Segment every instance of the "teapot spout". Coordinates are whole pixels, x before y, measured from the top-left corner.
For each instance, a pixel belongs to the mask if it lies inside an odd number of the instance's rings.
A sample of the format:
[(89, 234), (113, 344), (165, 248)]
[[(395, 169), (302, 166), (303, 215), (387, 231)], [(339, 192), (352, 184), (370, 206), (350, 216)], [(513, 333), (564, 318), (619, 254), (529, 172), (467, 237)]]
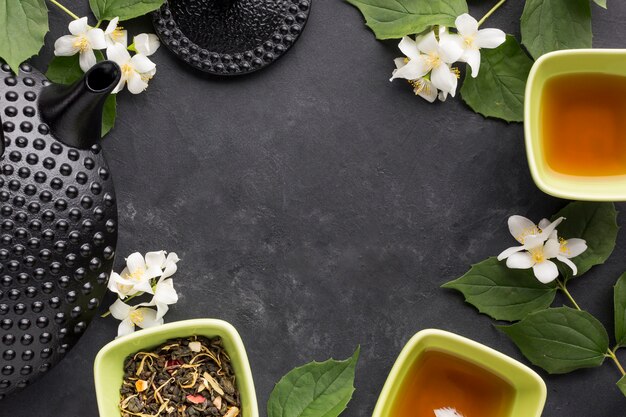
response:
[(82, 79), (71, 85), (52, 84), (43, 88), (38, 101), (39, 112), (43, 121), (48, 125), (53, 136), (66, 145), (82, 149), (88, 148), (99, 141), (101, 136), (103, 108), (107, 98), (118, 84), (121, 78), (121, 68), (113, 61), (102, 61), (93, 66)]

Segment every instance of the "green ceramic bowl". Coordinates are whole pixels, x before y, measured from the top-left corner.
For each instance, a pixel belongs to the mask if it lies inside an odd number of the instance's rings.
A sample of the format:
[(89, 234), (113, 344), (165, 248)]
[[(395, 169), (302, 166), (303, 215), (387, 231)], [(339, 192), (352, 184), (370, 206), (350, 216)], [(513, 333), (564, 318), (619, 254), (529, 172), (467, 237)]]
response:
[(557, 51), (543, 55), (535, 63), (531, 69), (527, 83), (525, 95), (525, 136), (527, 155), (531, 174), (537, 186), (546, 193), (557, 197), (574, 200), (601, 201), (626, 201), (626, 175), (618, 176), (604, 176), (592, 177), (565, 175), (551, 169), (547, 164), (543, 149), (543, 144), (541, 120), (541, 97), (547, 81), (552, 77), (564, 74), (581, 73), (601, 73), (626, 76), (626, 50), (596, 49), (582, 49)]
[(452, 355), (477, 365), (501, 378), (510, 384), (514, 392), (513, 401), (508, 414), (500, 417), (540, 417), (546, 400), (546, 386), (542, 379), (531, 369), (515, 360), (495, 350), (463, 337), (442, 330), (428, 329), (419, 332), (409, 340), (398, 357), (386, 381), (373, 412), (373, 417), (398, 417), (392, 415), (392, 410), (398, 394), (405, 381), (412, 366), (422, 353), (428, 350), (435, 350)]
[(156, 347), (169, 339), (196, 335), (209, 337), (220, 336), (224, 342), (224, 347), (230, 356), (236, 376), (237, 387), (241, 396), (242, 410), (241, 417), (258, 417), (258, 407), (252, 374), (246, 352), (241, 337), (233, 326), (223, 320), (209, 319), (196, 319), (184, 321), (175, 322), (156, 327), (138, 331), (130, 335), (122, 337), (111, 342), (102, 348), (96, 357), (94, 365), (94, 377), (98, 406), (100, 417), (121, 417), (118, 407), (120, 397), (119, 392), (123, 377), (123, 362), (127, 356), (138, 351)]

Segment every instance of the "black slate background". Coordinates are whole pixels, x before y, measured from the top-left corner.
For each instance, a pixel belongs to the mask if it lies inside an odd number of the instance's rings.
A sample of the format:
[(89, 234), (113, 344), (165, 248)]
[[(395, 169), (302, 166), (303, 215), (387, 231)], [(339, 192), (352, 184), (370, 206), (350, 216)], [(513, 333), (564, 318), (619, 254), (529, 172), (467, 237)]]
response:
[[(492, 327), (492, 322), (463, 303), (458, 294), (440, 289), (439, 285), (464, 273), (470, 264), (496, 254), (513, 243), (505, 225), (507, 216), (518, 213), (537, 220), (554, 212), (566, 203), (542, 194), (533, 184), (526, 165), (521, 125), (488, 120), (471, 112), (460, 99), (431, 105), (415, 97), (404, 82), (388, 83), (394, 57), (400, 56), (394, 42), (377, 42), (356, 9), (339, 0), (314, 0), (311, 18), (301, 39), (289, 54), (264, 71), (241, 78), (224, 79), (205, 76), (178, 62), (164, 47), (154, 57), (159, 72), (146, 93), (136, 96), (120, 94), (118, 125), (104, 143), (119, 195), (120, 233), (116, 269), (121, 270), (125, 257), (133, 251), (174, 250), (182, 257), (175, 280), (181, 299), (165, 318), (169, 321), (200, 317), (222, 318), (237, 326), (248, 348), (262, 414), (274, 383), (291, 368), (314, 359), (346, 358), (359, 343), (362, 348), (354, 396), (345, 417), (370, 416), (386, 375), (403, 345), (417, 330), (433, 327), (460, 333), (521, 360), (521, 355), (507, 338)], [(98, 350), (116, 336), (116, 320), (98, 318), (66, 359), (33, 386), (0, 402), (1, 417), (97, 416), (91, 364)], [(548, 402), (543, 416), (622, 416), (626, 401), (614, 386), (619, 374), (609, 362), (602, 367), (563, 376), (544, 376), (548, 385)], [(625, 268), (626, 233), (620, 235), (614, 257), (570, 286), (575, 298), (611, 328), (612, 285)], [(608, 13), (594, 5), (594, 47), (626, 47), (626, 3), (612, 0)], [(524, 2), (510, 1), (485, 24), (519, 35), (518, 21)], [(66, 32), (67, 17), (51, 6), (51, 33), (36, 65), (42, 69), (51, 57), (53, 40)], [(125, 25), (134, 33), (151, 30), (150, 18), (141, 18)], [(493, 2), (471, 1), (471, 12), (479, 17)], [(79, 15), (87, 13), (87, 0), (65, 1)]]

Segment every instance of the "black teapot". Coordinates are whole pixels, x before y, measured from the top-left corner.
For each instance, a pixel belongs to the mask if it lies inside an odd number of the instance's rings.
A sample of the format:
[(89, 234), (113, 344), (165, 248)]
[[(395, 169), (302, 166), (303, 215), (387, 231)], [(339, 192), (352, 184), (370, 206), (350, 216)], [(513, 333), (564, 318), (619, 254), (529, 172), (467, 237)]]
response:
[(0, 228), (0, 397), (27, 385), (58, 362), (78, 340), (97, 311), (113, 264), (117, 239), (117, 210), (113, 182), (100, 145), (103, 104), (120, 79), (121, 71), (118, 65), (105, 60), (91, 68), (80, 81), (71, 86), (53, 85), (29, 64), (23, 64), (18, 75), (14, 75), (7, 64), (0, 65)]

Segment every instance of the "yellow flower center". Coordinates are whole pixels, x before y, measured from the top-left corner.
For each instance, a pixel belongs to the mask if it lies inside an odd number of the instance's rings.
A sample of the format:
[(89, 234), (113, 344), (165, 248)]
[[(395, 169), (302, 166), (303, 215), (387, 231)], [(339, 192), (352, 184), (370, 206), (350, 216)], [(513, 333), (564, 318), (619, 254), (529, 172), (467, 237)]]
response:
[(435, 53), (430, 53), (426, 59), (429, 66), (434, 69), (434, 68), (438, 68), (442, 63), (442, 61), (439, 55)]
[(90, 46), (88, 41), (86, 37), (84, 36), (78, 36), (74, 43), (74, 47), (80, 51), (81, 53), (85, 52), (90, 49)]
[(131, 321), (132, 322), (137, 325), (138, 325), (144, 322), (144, 317), (143, 313), (139, 310), (135, 310), (130, 313), (129, 317)]
[(535, 226), (534, 227), (528, 228), (523, 230), (522, 233), (515, 237), (520, 243), (524, 244), (527, 237), (532, 235), (536, 235), (541, 233), (541, 229)]
[[(121, 68), (123, 77), (127, 79), (131, 76), (134, 71), (135, 71), (133, 66), (128, 63), (125, 64), (121, 66), (123, 67)], [(138, 272), (136, 270), (131, 276), (136, 273)], [(143, 274), (143, 271), (140, 273)]]
[(541, 262), (545, 261), (545, 257), (544, 252), (542, 247), (540, 248), (534, 249), (529, 251), (534, 262), (537, 263), (541, 263)]
[(474, 48), (474, 46), (475, 36), (467, 36), (463, 37), (464, 44), (465, 44), (467, 48)]
[(451, 72), (454, 74), (457, 79), (460, 79), (460, 71), (458, 67), (451, 67)]
[(430, 94), (430, 89), (431, 91), (430, 85), (425, 82), (421, 79), (418, 79), (414, 80), (408, 80), (409, 84), (414, 88), (414, 91), (416, 95), (422, 92), (426, 94)]
[(119, 26), (118, 25), (110, 35), (111, 39), (115, 42), (117, 42), (123, 39), (124, 34), (123, 31), (123, 27)]
[(568, 246), (567, 245), (568, 241), (563, 238), (559, 238), (560, 248), (560, 252), (565, 254), (569, 254), (570, 252), (570, 250)]

